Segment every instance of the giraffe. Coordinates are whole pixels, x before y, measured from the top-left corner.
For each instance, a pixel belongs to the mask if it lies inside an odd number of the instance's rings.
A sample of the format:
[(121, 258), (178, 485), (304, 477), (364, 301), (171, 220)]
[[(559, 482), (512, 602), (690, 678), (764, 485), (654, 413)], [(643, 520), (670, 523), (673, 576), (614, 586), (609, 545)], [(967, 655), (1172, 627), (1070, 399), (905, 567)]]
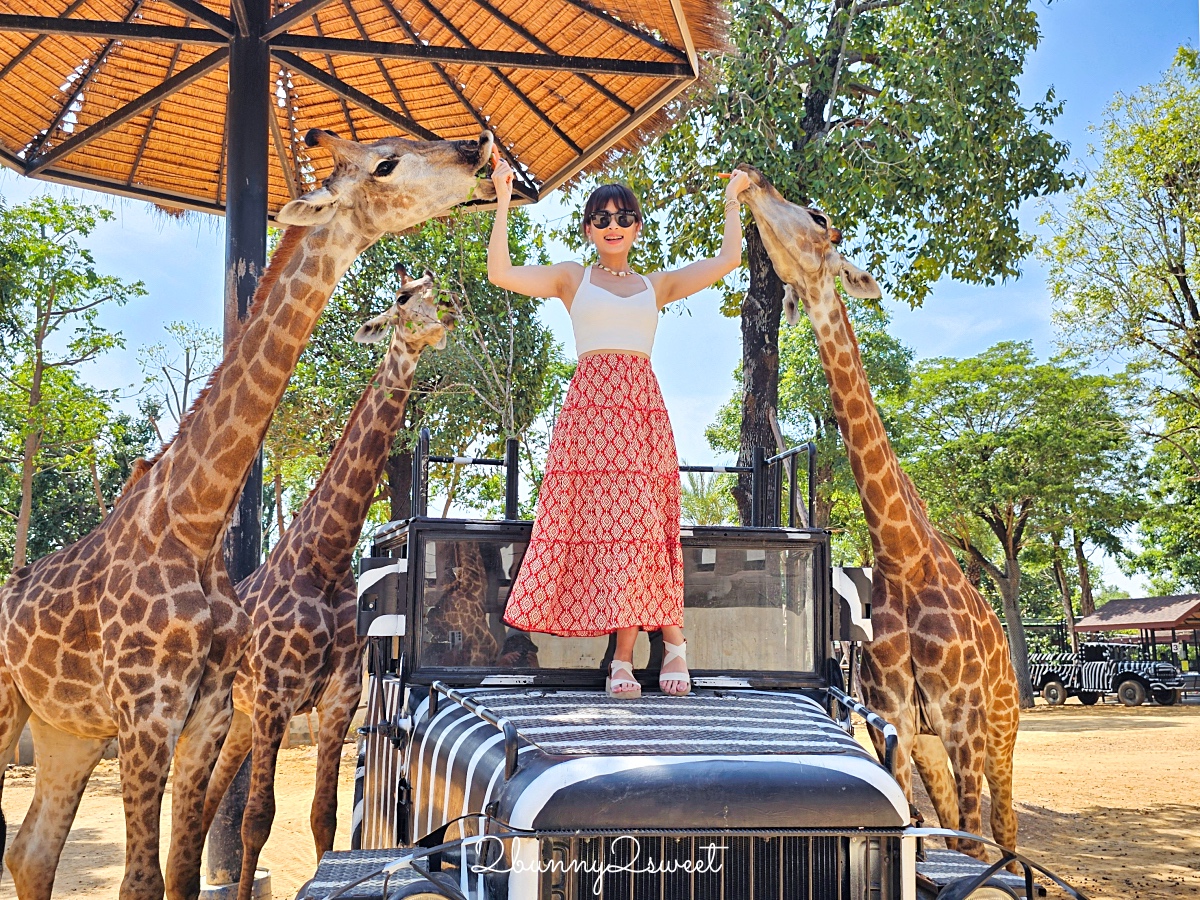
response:
[(494, 664), (500, 652), (500, 644), (488, 627), (486, 611), (483, 604), (487, 583), (486, 570), (478, 541), (458, 541), (454, 543), (456, 565), (451, 568), (453, 578), (436, 605), (426, 612), (425, 625), (426, 640), (433, 640), (445, 646), (434, 664), (445, 666), (481, 666)]
[(260, 568), (236, 587), (252, 622), (252, 638), (234, 683), (234, 718), (208, 789), (202, 825), (207, 832), (222, 797), (249, 751), (252, 761), (251, 787), (241, 826), (243, 858), (238, 900), (251, 900), (256, 865), (274, 818), (274, 770), (279, 750), (292, 716), (315, 707), (318, 715), (318, 756), (311, 824), (318, 858), (333, 847), (337, 805), (336, 793), (342, 745), (362, 689), (362, 656), (366, 641), (356, 634), (357, 595), (352, 571), (353, 555), (396, 433), (400, 428), (419, 357), (427, 346), (443, 347), (454, 318), (447, 304), (435, 303), (433, 277), (429, 275), (402, 285), (390, 310), (363, 325), (354, 339), (367, 343), (379, 340), (394, 326), (388, 350), (353, 410), (323, 472), (293, 522)]
[[(475, 142), (415, 142), (393, 138), (365, 146), (313, 129), (306, 140), (331, 152), (336, 165), (322, 187), (284, 206), (277, 220), (289, 226), (258, 286), (250, 315), (168, 446), (138, 474), (103, 523), (78, 542), (15, 571), (0, 590), (0, 754), (8, 753), (31, 714), (38, 765), (34, 799), (6, 860), (21, 900), (49, 899), (58, 860), (86, 782), (109, 739), (116, 736), (126, 823), (126, 868), (119, 895), (124, 900), (198, 897), (204, 790), (232, 715), (230, 694), (250, 626), (225, 569), (221, 543), (243, 482), (302, 348), (338, 279), (360, 253), (384, 233), (408, 228), (489, 188), (475, 174), (488, 159), (493, 138), (486, 132)], [(165, 882), (159, 860), (159, 814), (174, 757), (171, 842)]]
[[(784, 308), (790, 323), (798, 322), (800, 301), (812, 325), (835, 413), (860, 494), (875, 554), (872, 619), (875, 638), (864, 649), (859, 675), (867, 704), (896, 725), (900, 738), (898, 759), (915, 761), (944, 827), (982, 833), (981, 792), (985, 777), (991, 794), (991, 826), (994, 839), (1005, 848), (1016, 849), (1017, 822), (1012, 803), (1012, 759), (1019, 717), (1017, 684), (1004, 633), (993, 610), (966, 578), (950, 548), (933, 525), (913, 483), (901, 469), (871, 395), (853, 330), (834, 283), (837, 277), (851, 296), (876, 299), (882, 295), (874, 278), (846, 261), (836, 249), (840, 234), (821, 213), (787, 202), (756, 168), (742, 164), (752, 182), (742, 195), (754, 216), (772, 264), (785, 285)], [(912, 769), (902, 764), (896, 777), (912, 802)], [(983, 859), (983, 846), (971, 840), (950, 844)], [(953, 780), (946, 763), (947, 755), (955, 768)]]

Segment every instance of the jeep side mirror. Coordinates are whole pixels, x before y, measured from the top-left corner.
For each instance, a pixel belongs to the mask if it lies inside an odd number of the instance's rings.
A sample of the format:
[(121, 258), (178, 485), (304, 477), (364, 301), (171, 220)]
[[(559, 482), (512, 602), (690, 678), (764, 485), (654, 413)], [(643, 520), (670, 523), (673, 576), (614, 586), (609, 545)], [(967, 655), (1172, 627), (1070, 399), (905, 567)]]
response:
[(401, 636), (405, 634), (407, 603), (407, 559), (387, 557), (362, 557), (357, 585), (357, 620), (356, 631), (359, 636)]
[(836, 599), (834, 603), (834, 639), (841, 641), (868, 642), (874, 637), (871, 619), (872, 567), (832, 567), (832, 585)]

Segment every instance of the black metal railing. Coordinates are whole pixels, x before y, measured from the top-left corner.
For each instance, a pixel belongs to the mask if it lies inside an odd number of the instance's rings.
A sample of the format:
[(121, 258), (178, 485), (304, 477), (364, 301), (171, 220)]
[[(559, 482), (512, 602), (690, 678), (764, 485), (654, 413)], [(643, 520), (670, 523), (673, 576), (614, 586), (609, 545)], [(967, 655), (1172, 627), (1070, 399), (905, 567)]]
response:
[[(785, 478), (788, 486), (788, 510), (786, 518), (788, 527), (810, 527), (814, 517), (816, 470), (816, 445), (812, 441), (795, 446), (768, 458), (764, 447), (753, 447), (750, 465), (711, 466), (682, 465), (679, 472), (747, 474), (751, 476), (751, 505), (749, 527), (779, 527), (784, 519), (782, 512)], [(413, 457), (412, 484), (412, 516), (426, 516), (428, 507), (428, 469), (430, 464), (471, 465), (501, 467), (505, 468), (505, 520), (515, 520), (518, 516), (519, 488), (519, 441), (515, 438), (507, 438), (504, 459), (431, 455), (429, 449), (431, 434), (429, 428), (421, 428)], [(806, 457), (807, 497), (805, 512), (801, 515), (799, 505), (798, 460), (801, 453)], [(768, 503), (768, 487), (773, 487), (774, 504)]]
[(427, 427), (423, 427), (420, 431), (416, 448), (413, 457), (412, 486), (412, 516), (426, 516), (428, 506), (428, 464), (473, 465), (505, 468), (505, 502), (504, 517), (506, 521), (518, 519), (519, 492), (519, 441), (515, 438), (506, 439), (504, 459), (430, 455), (429, 448), (431, 433)]

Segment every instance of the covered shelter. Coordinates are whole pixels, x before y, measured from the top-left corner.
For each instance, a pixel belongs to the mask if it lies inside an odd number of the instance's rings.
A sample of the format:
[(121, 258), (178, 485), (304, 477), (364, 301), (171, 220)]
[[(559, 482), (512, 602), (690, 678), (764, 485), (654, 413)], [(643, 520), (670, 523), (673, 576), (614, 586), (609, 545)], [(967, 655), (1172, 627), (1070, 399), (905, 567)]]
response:
[(1176, 663), (1185, 670), (1197, 668), (1197, 661), (1200, 656), (1200, 594), (1110, 600), (1092, 614), (1076, 620), (1075, 627), (1076, 632), (1103, 632), (1137, 630), (1144, 649), (1153, 656), (1159, 643), (1170, 643)]

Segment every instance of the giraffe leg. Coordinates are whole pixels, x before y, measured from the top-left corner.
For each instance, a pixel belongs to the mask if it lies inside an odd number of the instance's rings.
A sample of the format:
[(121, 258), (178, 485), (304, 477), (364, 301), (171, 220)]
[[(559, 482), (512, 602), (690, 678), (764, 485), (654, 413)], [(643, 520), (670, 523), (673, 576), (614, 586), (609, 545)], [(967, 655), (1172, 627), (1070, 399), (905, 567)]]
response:
[(138, 719), (136, 710), (119, 714), (122, 725), (118, 740), (118, 752), (126, 830), (126, 867), (118, 895), (121, 900), (161, 900), (164, 893), (164, 882), (159, 856), (161, 839), (160, 818), (172, 752), (183, 725), (183, 716), (176, 720), (146, 716)]
[[(1013, 805), (1013, 756), (1019, 727), (1017, 694), (1014, 688), (1008, 697), (1003, 692), (997, 692), (999, 696), (994, 698), (988, 722), (987, 749), (984, 772), (989, 788), (991, 803), (990, 820), (993, 840), (1005, 848), (1016, 851), (1018, 821)], [(1017, 865), (1010, 864), (1010, 870), (1017, 871)]]
[(203, 816), (202, 828), (206, 836), (210, 829), (217, 810), (224, 796), (250, 750), (252, 738), (252, 724), (250, 718), (239, 710), (235, 709), (232, 722), (207, 788)]
[[(913, 758), (923, 783), (935, 809), (940, 827), (956, 830), (960, 827), (957, 788), (949, 766), (949, 759), (941, 740), (935, 735), (917, 735), (913, 749)], [(946, 844), (949, 849), (956, 849), (958, 841), (947, 837)]]
[(57, 865), (89, 777), (108, 744), (108, 739), (82, 738), (59, 731), (34, 718), (30, 721), (34, 738), (37, 770), (33, 802), (7, 856), (17, 895), (24, 900), (46, 900), (50, 898)]
[(229, 730), (233, 715), (232, 686), (244, 651), (249, 621), (239, 604), (222, 595), (210, 598), (215, 627), (209, 655), (184, 729), (175, 748), (170, 849), (166, 869), (166, 894), (169, 900), (194, 900), (199, 896), (201, 859), (206, 830), (204, 826), (207, 790), (211, 774)]
[(362, 691), (361, 651), (344, 655), (318, 701), (318, 754), (314, 798), (310, 818), (318, 862), (324, 853), (333, 848), (336, 825), (338, 779), (343, 743)]
[(278, 754), (283, 737), (295, 708), (295, 703), (284, 704), (275, 696), (260, 692), (255, 699), (253, 739), (251, 754), (251, 782), (241, 829), (243, 856), (238, 900), (252, 900), (254, 875), (261, 852), (269, 836), (275, 813), (274, 778)]
[[(955, 721), (946, 725), (942, 741), (954, 769), (958, 800), (960, 829), (973, 834), (982, 834), (982, 793), (986, 753), (977, 744), (978, 736), (974, 736), (966, 727), (967, 721)], [(982, 844), (975, 841), (959, 839), (956, 849), (966, 854), (987, 861), (987, 854)], [(956, 719), (964, 720), (978, 718), (981, 714), (979, 710), (962, 711)]]
[[(30, 715), (30, 708), (21, 696), (7, 669), (0, 668), (0, 760), (7, 760), (17, 743), (23, 728)], [(2, 857), (7, 836), (6, 821), (0, 807), (0, 857)], [(4, 775), (7, 765), (0, 765), (0, 799), (3, 793)], [(0, 877), (2, 877), (2, 867), (0, 867)]]

